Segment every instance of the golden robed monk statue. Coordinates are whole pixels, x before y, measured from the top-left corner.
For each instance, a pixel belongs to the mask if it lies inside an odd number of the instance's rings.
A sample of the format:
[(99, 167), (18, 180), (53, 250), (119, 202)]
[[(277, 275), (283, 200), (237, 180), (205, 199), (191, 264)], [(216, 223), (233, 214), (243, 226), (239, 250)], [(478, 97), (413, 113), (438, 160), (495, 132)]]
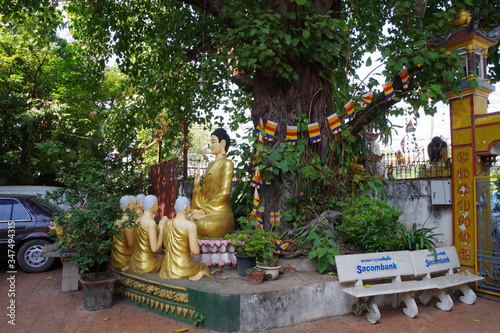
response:
[(112, 266), (124, 271), (128, 270), (130, 259), (132, 255), (133, 251), (134, 241), (134, 232), (133, 228), (125, 227), (121, 224), (128, 219), (126, 212), (126, 210), (133, 210), (135, 209), (133, 201), (134, 197), (130, 196), (123, 196), (120, 200), (120, 208), (124, 213), (121, 219), (115, 222), (116, 225), (122, 229), (122, 234), (114, 237), (113, 239), (114, 243), (114, 247), (111, 253), (110, 260)]
[(198, 280), (205, 276), (210, 276), (210, 271), (206, 264), (196, 262), (191, 259), (190, 252), (195, 255), (199, 254), (200, 250), (198, 243), (197, 228), (195, 223), (187, 219), (187, 217), (191, 210), (189, 199), (185, 197), (179, 197), (176, 201), (174, 207), (176, 214), (175, 218), (171, 219), (164, 217), (160, 223), (158, 228), (163, 229), (163, 243), (165, 250), (165, 254), (159, 276), (166, 279), (175, 279), (188, 278), (191, 280)]
[(143, 204), (144, 212), (139, 221), (139, 226), (134, 229), (134, 245), (132, 254), (129, 265), (129, 270), (134, 273), (138, 273), (145, 274), (159, 271), (161, 266), (161, 259), (155, 254), (161, 249), (162, 231), (161, 229), (159, 230), (154, 220), (154, 216), (158, 210), (158, 201), (155, 195), (149, 195), (145, 197)]
[(229, 233), (233, 232), (234, 226), (234, 216), (231, 207), (230, 198), (232, 187), (232, 180), (234, 172), (234, 163), (226, 158), (226, 154), (229, 148), (230, 143), (230, 139), (225, 129), (219, 127), (211, 135), (211, 142), (210, 146), (211, 154), (215, 156), (215, 160), (209, 163), (204, 177), (203, 186), (200, 183), (200, 174), (198, 169), (195, 175), (192, 205), (192, 217), (197, 226), (199, 237), (214, 238), (220, 238)]

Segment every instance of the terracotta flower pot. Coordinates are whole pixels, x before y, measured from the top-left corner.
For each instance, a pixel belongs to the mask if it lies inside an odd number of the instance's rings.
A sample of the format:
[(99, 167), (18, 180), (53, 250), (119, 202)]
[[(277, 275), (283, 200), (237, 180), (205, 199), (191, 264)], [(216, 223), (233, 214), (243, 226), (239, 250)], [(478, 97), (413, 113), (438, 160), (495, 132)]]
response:
[(247, 279), (248, 283), (253, 284), (261, 284), (263, 281), (265, 276), (265, 272), (262, 270), (260, 270), (254, 271), (253, 268), (247, 270)]

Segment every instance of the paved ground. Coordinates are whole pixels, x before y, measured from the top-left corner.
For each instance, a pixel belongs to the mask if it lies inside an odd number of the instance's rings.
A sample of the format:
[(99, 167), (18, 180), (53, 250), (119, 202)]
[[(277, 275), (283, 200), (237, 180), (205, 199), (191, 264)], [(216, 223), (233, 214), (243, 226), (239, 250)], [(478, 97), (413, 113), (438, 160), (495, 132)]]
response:
[[(63, 332), (73, 333), (84, 332), (131, 332), (135, 333), (152, 332), (174, 332), (185, 328), (190, 333), (214, 331), (200, 329), (151, 313), (117, 297), (112, 308), (93, 312), (83, 309), (83, 296), (81, 291), (64, 293), (60, 292), (62, 268), (58, 267), (46, 273), (29, 274), (19, 271), (15, 275), (15, 297), (9, 297), (10, 284), (5, 268), (0, 268), (0, 301), (1, 306), (0, 333)], [(381, 309), (382, 319), (375, 325), (368, 323), (363, 316), (358, 317), (352, 314), (328, 318), (311, 322), (268, 331), (272, 333), (325, 332), (382, 332), (386, 333), (397, 332), (411, 333), (415, 332), (438, 333), (476, 332), (487, 333), (500, 332), (500, 298), (480, 295), (475, 305), (464, 305), (454, 298), (456, 306), (449, 312), (442, 311), (432, 306), (419, 306), (419, 315), (413, 319), (406, 317), (401, 310), (396, 311), (389, 308)], [(15, 326), (9, 324), (8, 311), (7, 307), (12, 299), (15, 299)]]

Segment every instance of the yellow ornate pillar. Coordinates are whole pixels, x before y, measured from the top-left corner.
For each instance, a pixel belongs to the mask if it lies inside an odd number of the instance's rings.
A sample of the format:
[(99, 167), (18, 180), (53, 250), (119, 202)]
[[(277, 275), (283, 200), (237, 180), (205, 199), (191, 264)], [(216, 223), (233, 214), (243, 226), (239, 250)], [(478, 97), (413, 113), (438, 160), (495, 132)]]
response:
[[(463, 66), (467, 77), (461, 82), (462, 90), (460, 96), (448, 90), (443, 91), (449, 99), (450, 106), (451, 134), (452, 178), (453, 239), (462, 266), (467, 269), (474, 270), (477, 264), (475, 255), (477, 246), (474, 188), (474, 177), (483, 170), (483, 159), (477, 154), (476, 145), (477, 138), (476, 127), (476, 116), (487, 114), (487, 102), (489, 94), (495, 90), (486, 78), (486, 56), (488, 48), (496, 43), (495, 39), (490, 38), (479, 30), (469, 31), (468, 26), (455, 31), (443, 42), (435, 46), (445, 47), (449, 50), (464, 55)], [(478, 86), (474, 87), (470, 84), (473, 79), (477, 79)]]

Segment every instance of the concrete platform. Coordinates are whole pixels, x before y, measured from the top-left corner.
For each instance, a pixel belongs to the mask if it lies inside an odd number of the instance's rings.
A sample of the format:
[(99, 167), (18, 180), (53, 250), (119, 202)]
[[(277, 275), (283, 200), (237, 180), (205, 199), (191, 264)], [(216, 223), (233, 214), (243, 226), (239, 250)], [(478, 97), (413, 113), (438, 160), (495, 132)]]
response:
[[(164, 280), (156, 274), (136, 274), (120, 271), (119, 294), (131, 300), (136, 304), (151, 311), (188, 324), (221, 332), (245, 332), (260, 331), (307, 322), (318, 319), (351, 313), (354, 299), (341, 291), (337, 277), (332, 275), (321, 275), (317, 272), (301, 271), (281, 274), (277, 280), (267, 281), (259, 285), (249, 284), (244, 277), (238, 275), (235, 267), (226, 267), (219, 270), (214, 277), (204, 278), (199, 281), (181, 280)], [(294, 263), (304, 270), (309, 265), (302, 262)], [(287, 262), (285, 266), (292, 266), (293, 262)]]

